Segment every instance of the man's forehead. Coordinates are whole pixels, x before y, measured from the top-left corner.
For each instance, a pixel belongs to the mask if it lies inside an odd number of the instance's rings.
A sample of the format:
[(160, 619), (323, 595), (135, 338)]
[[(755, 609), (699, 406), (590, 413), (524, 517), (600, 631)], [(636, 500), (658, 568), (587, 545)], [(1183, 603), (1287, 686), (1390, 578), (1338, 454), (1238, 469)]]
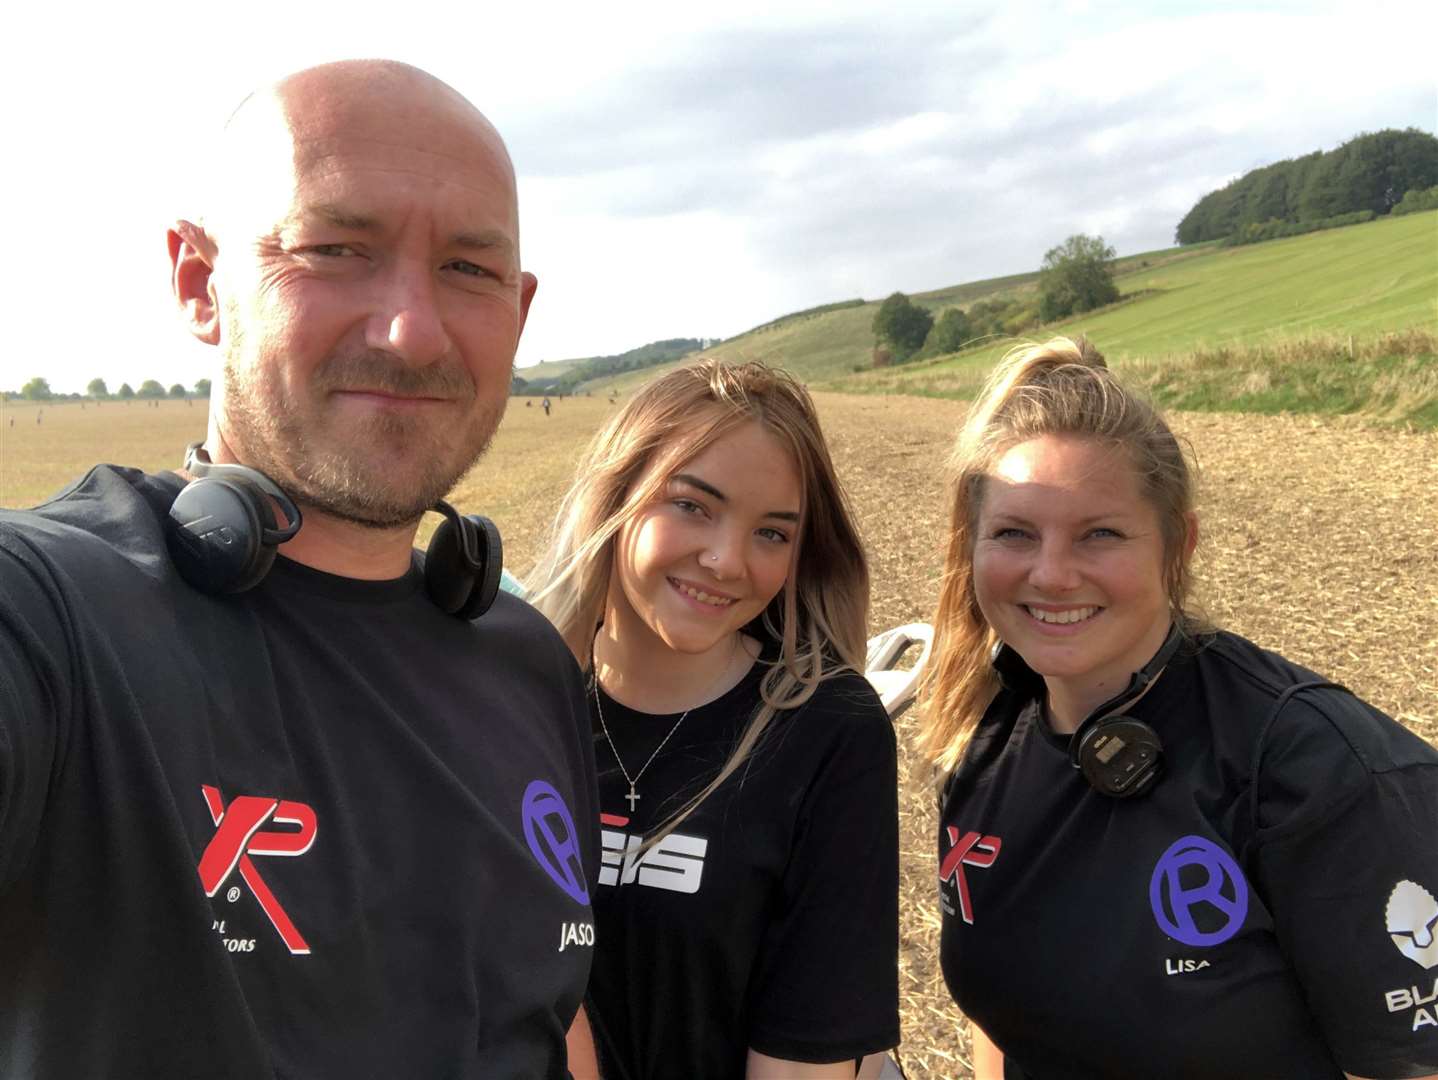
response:
[(373, 101), (373, 86), (354, 96), (335, 95), (332, 85), (296, 86), (254, 94), (230, 120), (217, 166), (218, 201), (236, 209), (247, 202), (252, 208), (309, 202), (335, 204), (354, 214), (379, 215), (383, 194), (436, 193), (461, 209), (471, 203), (476, 220), (456, 226), (473, 230), (494, 225), (496, 217), (517, 229), (512, 166), (496, 132), (473, 107), (440, 83), (443, 93), (425, 85), (423, 92)]
[(326, 129), (345, 130), (362, 129), (367, 121), (399, 122), (409, 126), (457, 125), (488, 142), (501, 156), (505, 156), (502, 140), (484, 115), (462, 95), (442, 81), (417, 68), (393, 61), (363, 60), (327, 64), (297, 72), (249, 95), (232, 114), (226, 129), (239, 129), (251, 122), (266, 124), (279, 117), (282, 126), (306, 138), (319, 137)]
[[(279, 232), (310, 227), (333, 228), (348, 233), (384, 236), (399, 224), (387, 206), (362, 198), (352, 201), (331, 201), (321, 200), (296, 202), (278, 225)], [(454, 213), (435, 223), (441, 235), (437, 238), (445, 244), (472, 249), (487, 249), (513, 253), (516, 247), (511, 214), (501, 213), (496, 216), (490, 207), (476, 203), (466, 209), (463, 205)]]
[(221, 139), (221, 153), (235, 165), (250, 157), (271, 163), (287, 157), (298, 170), (323, 167), (325, 160), (351, 153), (383, 165), (388, 159), (398, 166), (417, 156), (449, 160), (455, 170), (477, 169), (513, 185), (513, 169), (502, 140), (481, 114), (462, 101), (459, 109), (452, 100), (343, 98), (328, 92), (307, 97), (269, 93), (252, 96), (231, 118)]

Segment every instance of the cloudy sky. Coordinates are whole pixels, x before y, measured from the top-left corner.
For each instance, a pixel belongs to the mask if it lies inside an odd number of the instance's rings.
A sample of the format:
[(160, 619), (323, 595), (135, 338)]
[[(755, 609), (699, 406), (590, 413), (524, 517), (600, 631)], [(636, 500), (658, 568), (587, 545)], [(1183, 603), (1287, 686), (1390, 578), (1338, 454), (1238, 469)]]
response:
[(1177, 221), (1201, 194), (1259, 164), (1333, 146), (1362, 131), (1391, 127), (1438, 129), (1437, 6), (1427, 0), (1277, 3), (844, 3), (726, 2), (689, 15), (675, 0), (582, 5), (400, 2), (251, 2), (242, 4), (24, 5), (8, 15), (0, 72), (5, 107), (9, 256), (0, 265), (0, 291), (9, 306), (0, 388), (43, 374), (57, 391), (82, 390), (89, 378), (187, 384), (212, 373), (213, 351), (188, 340), (169, 299), (163, 230), (187, 203), (203, 141), (252, 86), (300, 66), (348, 56), (388, 55), (429, 69), (476, 101), (507, 137), (520, 176), (524, 261), (542, 280), (518, 363), (615, 352), (668, 336), (726, 337), (785, 312), (833, 300), (928, 289), (1036, 268), (1046, 250), (1073, 232), (1100, 233), (1123, 254), (1170, 246)]

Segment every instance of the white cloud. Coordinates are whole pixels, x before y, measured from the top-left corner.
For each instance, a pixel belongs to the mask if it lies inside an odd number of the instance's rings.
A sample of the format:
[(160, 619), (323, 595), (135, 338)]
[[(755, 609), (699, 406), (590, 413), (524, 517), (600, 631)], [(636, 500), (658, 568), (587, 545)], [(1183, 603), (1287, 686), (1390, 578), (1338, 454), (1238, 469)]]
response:
[(213, 365), (211, 351), (187, 342), (168, 296), (162, 229), (185, 205), (204, 135), (250, 87), (285, 71), (340, 56), (388, 55), (426, 67), (473, 98), (508, 136), (521, 177), (525, 256), (543, 280), (520, 361), (620, 351), (660, 337), (728, 335), (792, 309), (842, 298), (922, 290), (1035, 267), (1046, 249), (1077, 229), (1099, 230), (1123, 251), (1165, 246), (1180, 215), (1204, 192), (1257, 164), (1333, 146), (1364, 129), (1436, 124), (1431, 54), (1438, 18), (1431, 3), (1095, 4), (1068, 2), (969, 5), (739, 2), (695, 8), (650, 0), (618, 6), (535, 3), (464, 8), (423, 0), (315, 4), (261, 0), (223, 10), (189, 4), (26, 6), (14, 12), (0, 90), (7, 101), (8, 258), (0, 282), (13, 313), (0, 387), (44, 373), (58, 389), (81, 389), (89, 378), (193, 383)]

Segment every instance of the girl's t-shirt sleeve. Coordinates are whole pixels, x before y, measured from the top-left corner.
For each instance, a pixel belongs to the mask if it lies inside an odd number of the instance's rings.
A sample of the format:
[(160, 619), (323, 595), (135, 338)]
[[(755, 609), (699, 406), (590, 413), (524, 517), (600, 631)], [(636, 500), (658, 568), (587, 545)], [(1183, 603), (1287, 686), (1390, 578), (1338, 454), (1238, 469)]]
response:
[[(792, 747), (797, 738), (811, 756), (808, 770), (796, 769), (795, 797), (799, 799), (792, 847), (773, 918), (762, 942), (754, 978), (751, 1048), (776, 1058), (811, 1062), (835, 1062), (890, 1048), (898, 1044), (898, 825), (896, 742), (892, 724), (868, 682), (848, 674), (829, 681), (799, 715), (786, 741)], [(799, 784), (805, 772), (811, 777), (807, 785)]]
[(1377, 710), (1337, 688), (1299, 693), (1285, 705), (1263, 742), (1255, 775), (1254, 879), (1274, 915), (1276, 935), (1337, 1062), (1347, 1073), (1364, 1076), (1406, 1076), (1438, 1072), (1438, 803), (1438, 751)]

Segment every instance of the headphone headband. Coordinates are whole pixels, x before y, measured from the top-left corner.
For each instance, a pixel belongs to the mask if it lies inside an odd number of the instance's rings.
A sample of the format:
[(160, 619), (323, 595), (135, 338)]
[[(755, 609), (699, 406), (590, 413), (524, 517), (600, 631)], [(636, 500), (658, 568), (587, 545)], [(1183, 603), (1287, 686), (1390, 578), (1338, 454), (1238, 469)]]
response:
[(1157, 779), (1163, 769), (1163, 747), (1157, 732), (1142, 720), (1123, 714), (1124, 707), (1135, 703), (1147, 693), (1182, 644), (1183, 636), (1175, 621), (1155, 655), (1133, 676), (1126, 689), (1093, 711), (1070, 737), (1069, 750), (1071, 765), (1082, 772), (1091, 787), (1105, 795), (1116, 798), (1129, 798), (1145, 793)]
[[(1145, 695), (1182, 645), (1183, 635), (1177, 622), (1173, 622), (1162, 645), (1143, 667), (1135, 672), (1124, 689), (1091, 712), (1069, 738), (1069, 759), (1094, 789), (1110, 797), (1128, 798), (1148, 791), (1162, 770), (1162, 745), (1156, 732), (1142, 721), (1121, 714), (1123, 709)], [(1011, 647), (999, 641), (990, 657), (996, 674), (1004, 688), (1013, 692), (1043, 694), (1043, 681)]]
[(1125, 689), (1095, 709), (1079, 727), (1080, 733), (1092, 721), (1115, 712), (1144, 693), (1167, 665), (1182, 643), (1183, 637), (1176, 623), (1172, 623), (1163, 644), (1147, 664), (1134, 674)]
[(184, 463), (184, 470), (197, 478), (211, 477), (240, 479), (254, 485), (279, 504), (287, 523), (284, 527), (263, 528), (263, 542), (267, 545), (277, 545), (292, 539), (302, 527), (302, 513), (292, 499), (264, 473), (246, 466), (212, 462), (201, 440), (187, 445)]
[[(260, 584), (273, 565), (278, 546), (298, 534), (303, 515), (292, 499), (264, 473), (242, 465), (214, 463), (200, 442), (187, 446), (184, 468), (195, 478), (173, 499), (167, 519), (166, 543), (179, 575), (200, 591), (214, 595), (242, 593)], [(446, 518), (433, 535), (424, 557), (425, 587), (430, 600), (446, 614), (469, 621), (488, 611), (498, 592), (502, 573), (502, 539), (493, 522), (478, 515), (462, 516), (442, 499), (432, 509)], [(287, 520), (283, 528), (278, 526), (272, 499)]]

